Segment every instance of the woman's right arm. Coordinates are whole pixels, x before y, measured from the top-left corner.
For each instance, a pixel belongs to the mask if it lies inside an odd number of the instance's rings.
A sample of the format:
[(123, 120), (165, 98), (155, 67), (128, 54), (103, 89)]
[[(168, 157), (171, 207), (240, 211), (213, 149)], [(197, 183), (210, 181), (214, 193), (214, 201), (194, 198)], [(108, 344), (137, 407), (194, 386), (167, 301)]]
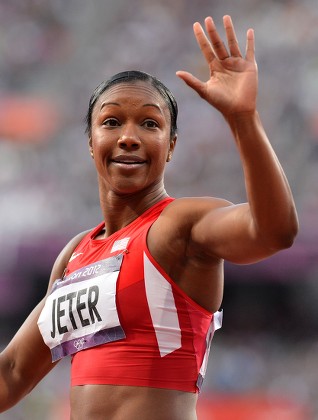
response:
[(78, 235), (71, 240), (60, 253), (53, 266), (48, 289), (47, 294), (31, 313), (10, 342), (0, 355), (0, 412), (5, 411), (17, 403), (35, 387), (38, 383), (55, 365), (51, 360), (51, 354), (49, 349), (44, 342), (40, 333), (37, 322), (44, 305), (46, 297), (50, 292), (52, 285), (56, 279), (61, 278), (73, 251), (87, 231)]

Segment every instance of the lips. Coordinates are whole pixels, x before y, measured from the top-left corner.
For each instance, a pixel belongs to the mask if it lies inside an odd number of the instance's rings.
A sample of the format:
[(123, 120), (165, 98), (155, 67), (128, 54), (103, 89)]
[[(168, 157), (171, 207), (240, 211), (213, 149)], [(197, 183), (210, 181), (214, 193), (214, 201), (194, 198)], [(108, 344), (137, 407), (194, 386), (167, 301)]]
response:
[(125, 165), (138, 165), (146, 163), (146, 160), (138, 156), (134, 155), (120, 155), (118, 156), (117, 156), (110, 160), (113, 162), (113, 163)]

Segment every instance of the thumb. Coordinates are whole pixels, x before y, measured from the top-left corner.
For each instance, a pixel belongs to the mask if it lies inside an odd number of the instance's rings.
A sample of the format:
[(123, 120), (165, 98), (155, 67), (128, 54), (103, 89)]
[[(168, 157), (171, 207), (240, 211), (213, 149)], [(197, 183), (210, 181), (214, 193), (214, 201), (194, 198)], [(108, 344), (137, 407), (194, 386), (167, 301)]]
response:
[(187, 85), (197, 92), (200, 96), (204, 96), (205, 84), (190, 73), (185, 71), (177, 71), (176, 74), (179, 78), (183, 80)]

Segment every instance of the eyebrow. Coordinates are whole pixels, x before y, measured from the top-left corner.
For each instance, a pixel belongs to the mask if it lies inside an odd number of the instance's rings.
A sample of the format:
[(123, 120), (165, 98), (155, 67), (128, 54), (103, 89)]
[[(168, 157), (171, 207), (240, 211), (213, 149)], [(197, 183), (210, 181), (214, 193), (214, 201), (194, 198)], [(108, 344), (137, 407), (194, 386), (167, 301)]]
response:
[(143, 107), (153, 107), (160, 111), (160, 113), (162, 113), (162, 109), (158, 105), (150, 103), (146, 103), (148, 104), (144, 104)]
[[(151, 103), (145, 103), (147, 104), (143, 104), (142, 107), (153, 107), (158, 110), (161, 114), (163, 113), (162, 110), (159, 105), (158, 105)], [(103, 102), (101, 105), (100, 110), (101, 110), (106, 106), (112, 105), (121, 107), (120, 106), (120, 104), (115, 102)]]
[(103, 102), (101, 105), (100, 110), (101, 110), (106, 106), (111, 105), (120, 106), (119, 103), (113, 102)]

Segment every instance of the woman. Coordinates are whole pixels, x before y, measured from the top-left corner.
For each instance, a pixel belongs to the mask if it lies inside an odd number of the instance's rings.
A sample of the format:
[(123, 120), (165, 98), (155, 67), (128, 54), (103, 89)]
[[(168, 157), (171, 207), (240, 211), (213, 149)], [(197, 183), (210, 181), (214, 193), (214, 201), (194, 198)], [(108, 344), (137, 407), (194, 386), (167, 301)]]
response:
[(199, 23), (194, 23), (194, 33), (210, 70), (210, 78), (205, 84), (187, 72), (179, 71), (177, 75), (211, 105), (221, 112), (231, 129), (243, 166), (248, 202), (236, 205), (219, 198), (170, 198), (164, 188), (164, 170), (174, 151), (177, 138), (177, 106), (171, 92), (155, 78), (140, 72), (123, 72), (98, 87), (91, 99), (87, 119), (90, 152), (96, 165), (103, 222), (93, 230), (81, 233), (67, 244), (54, 264), (46, 297), (34, 310), (2, 354), (0, 360), (0, 406), (2, 411), (8, 409), (30, 391), (54, 366), (61, 357), (72, 354), (71, 419), (156, 419), (186, 420), (195, 419), (197, 396), (204, 376), (210, 341), (221, 321), (219, 312), (223, 289), (223, 260), (241, 264), (252, 263), (268, 257), (280, 250), (291, 246), (298, 229), (297, 214), (288, 182), (264, 131), (256, 109), (257, 83), (257, 67), (254, 54), (254, 32), (248, 29), (245, 58), (241, 53), (230, 16), (223, 18), (228, 48), (224, 45), (210, 16), (205, 21), (206, 34)]

